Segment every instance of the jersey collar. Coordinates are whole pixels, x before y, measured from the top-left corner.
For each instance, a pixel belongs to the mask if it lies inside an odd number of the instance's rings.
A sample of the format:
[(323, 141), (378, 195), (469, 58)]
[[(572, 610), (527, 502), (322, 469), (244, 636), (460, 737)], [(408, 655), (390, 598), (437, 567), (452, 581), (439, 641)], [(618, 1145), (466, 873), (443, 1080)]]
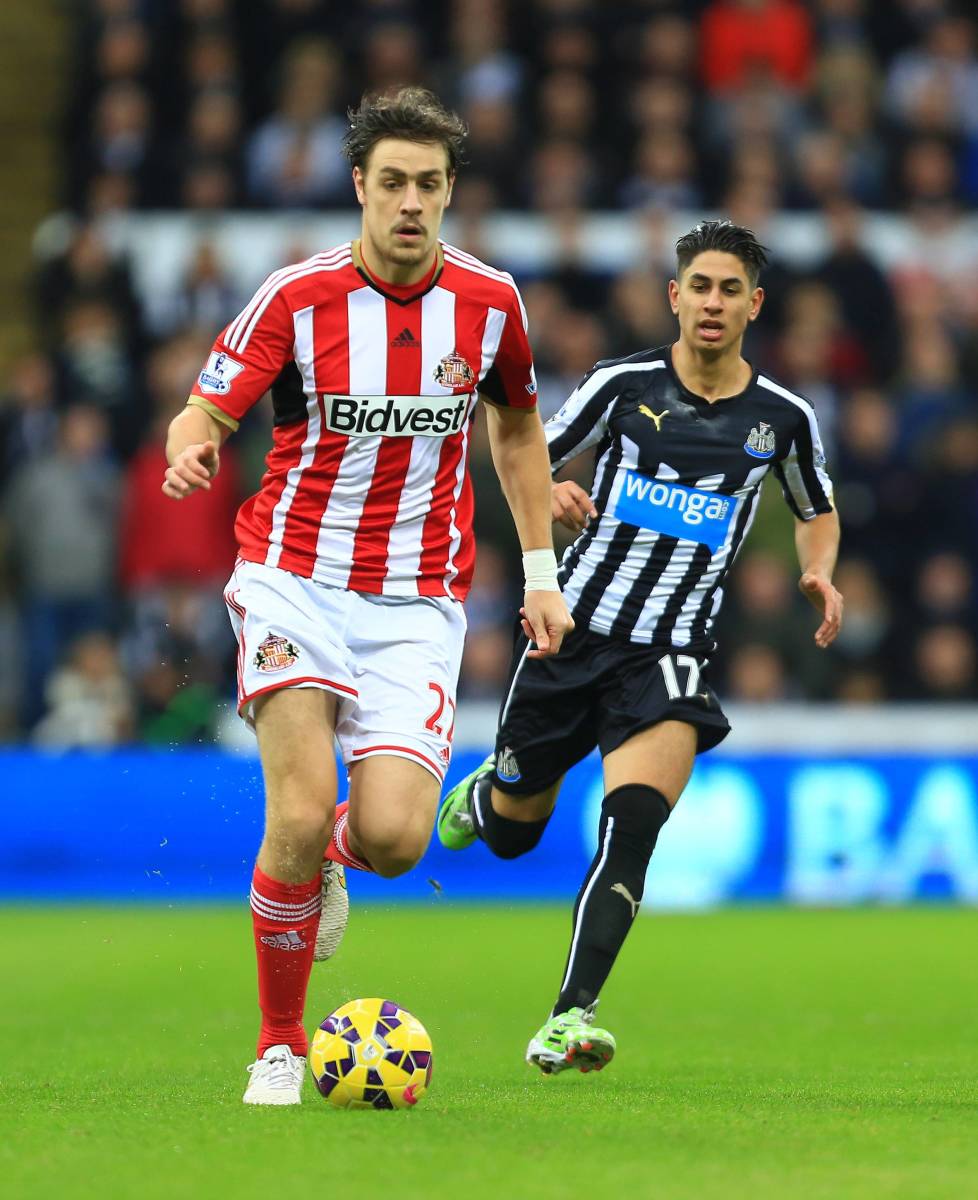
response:
[(704, 397), (692, 391), (683, 383), (675, 369), (672, 357), (672, 344), (665, 349), (664, 357), (667, 370), (681, 395), (712, 408), (721, 404), (726, 404), (741, 399), (756, 385), (758, 370), (747, 360), (751, 369), (751, 375), (744, 389), (739, 393), (729, 396), (719, 397), (713, 401), (708, 400)]
[(444, 258), (441, 242), (436, 243), (435, 261), (428, 275), (416, 283), (404, 286), (392, 284), (377, 277), (367, 268), (362, 255), (360, 238), (352, 241), (351, 250), (354, 267), (369, 287), (393, 302), (403, 306), (411, 303), (425, 295), (436, 285), (444, 268)]

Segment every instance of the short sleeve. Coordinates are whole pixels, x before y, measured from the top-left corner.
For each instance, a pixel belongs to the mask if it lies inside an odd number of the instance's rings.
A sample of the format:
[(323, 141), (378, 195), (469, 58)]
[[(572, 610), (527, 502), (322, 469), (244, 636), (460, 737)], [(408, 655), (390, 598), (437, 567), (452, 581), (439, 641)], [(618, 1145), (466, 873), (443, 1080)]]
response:
[(537, 401), (537, 385), (527, 331), (526, 312), (514, 284), (512, 302), (505, 315), (505, 320), (497, 351), (492, 365), (479, 386), (480, 395), (496, 406), (533, 410)]
[(787, 504), (797, 518), (807, 521), (818, 515), (831, 512), (833, 508), (833, 487), (825, 468), (826, 462), (814, 409), (806, 408), (799, 422), (786, 456), (774, 465), (774, 469)]
[(271, 289), (267, 280), (241, 312), (218, 337), (192, 390), (188, 403), (202, 408), (223, 424), (235, 430), (241, 418), (265, 393), (293, 357), (295, 336), (291, 314), (281, 290)]
[(606, 364), (599, 361), (585, 376), (578, 386), (558, 411), (544, 425), (551, 462), (551, 468), (554, 475), (570, 460), (598, 443), (606, 434), (611, 410), (618, 395), (618, 388), (613, 385), (620, 371), (602, 369)]

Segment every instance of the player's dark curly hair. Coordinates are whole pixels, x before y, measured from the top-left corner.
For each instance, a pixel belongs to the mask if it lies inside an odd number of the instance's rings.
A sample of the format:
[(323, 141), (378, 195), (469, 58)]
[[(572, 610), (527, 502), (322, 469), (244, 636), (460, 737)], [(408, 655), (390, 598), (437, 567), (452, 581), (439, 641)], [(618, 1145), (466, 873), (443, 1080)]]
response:
[(347, 111), (350, 125), (343, 142), (343, 151), (352, 166), (364, 169), (372, 147), (383, 138), (393, 137), (423, 143), (442, 143), (448, 156), (448, 174), (453, 175), (463, 160), (462, 151), (467, 129), (461, 118), (445, 107), (431, 91), (418, 86), (406, 86), (387, 94), (365, 94), (358, 108)]
[(752, 287), (756, 287), (760, 271), (768, 262), (766, 248), (760, 244), (754, 232), (748, 228), (736, 225), (728, 220), (703, 220), (678, 240), (676, 246), (679, 276), (688, 267), (696, 256), (705, 251), (716, 250), (734, 255), (743, 263)]

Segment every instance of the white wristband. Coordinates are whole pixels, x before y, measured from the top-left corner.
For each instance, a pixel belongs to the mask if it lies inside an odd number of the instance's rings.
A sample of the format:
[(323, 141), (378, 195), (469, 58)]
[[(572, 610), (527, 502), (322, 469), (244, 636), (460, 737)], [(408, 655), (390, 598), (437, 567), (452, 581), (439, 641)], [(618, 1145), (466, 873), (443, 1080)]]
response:
[(525, 590), (559, 591), (557, 579), (557, 561), (553, 549), (537, 549), (525, 552), (522, 557), (525, 579)]

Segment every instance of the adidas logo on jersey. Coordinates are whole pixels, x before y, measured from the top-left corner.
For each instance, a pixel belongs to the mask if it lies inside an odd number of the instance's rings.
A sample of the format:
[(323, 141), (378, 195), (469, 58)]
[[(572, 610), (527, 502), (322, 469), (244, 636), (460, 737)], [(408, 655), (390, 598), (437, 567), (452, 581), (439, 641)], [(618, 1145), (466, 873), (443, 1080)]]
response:
[(327, 427), (334, 432), (353, 437), (381, 436), (447, 436), (458, 432), (464, 427), (471, 397), (467, 394), (462, 396), (431, 397), (419, 396), (323, 396)]
[(420, 342), (415, 337), (413, 333), (409, 328), (405, 327), (397, 336), (390, 341), (391, 348), (416, 348), (420, 346)]

